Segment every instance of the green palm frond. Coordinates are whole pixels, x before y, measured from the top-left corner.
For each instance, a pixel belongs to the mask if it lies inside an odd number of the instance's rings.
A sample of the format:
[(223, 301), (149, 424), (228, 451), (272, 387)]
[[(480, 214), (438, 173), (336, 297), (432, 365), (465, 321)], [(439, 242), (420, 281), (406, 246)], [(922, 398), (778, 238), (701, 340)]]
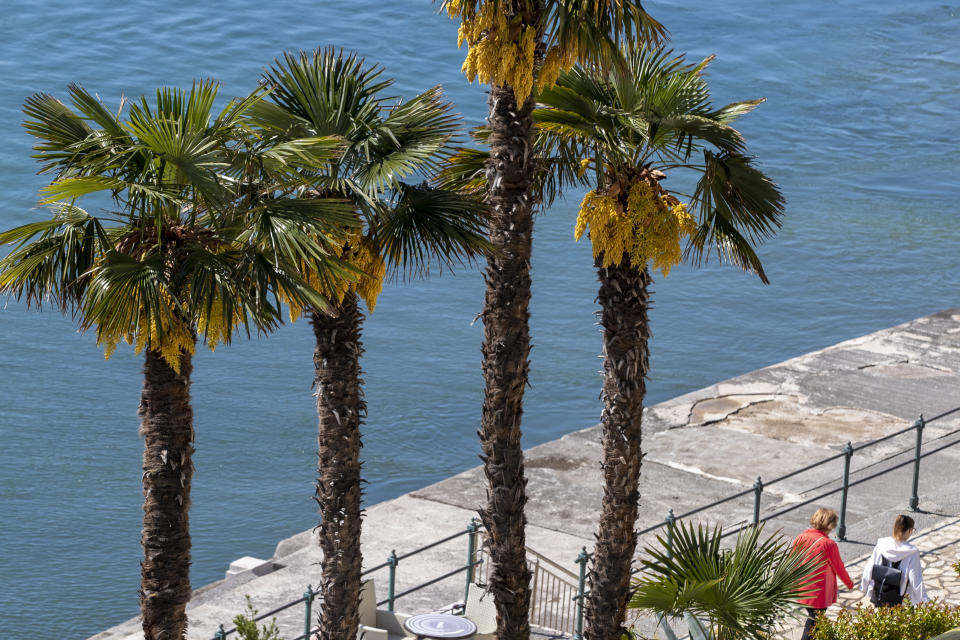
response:
[(465, 147), (456, 149), (445, 161), (437, 175), (435, 182), (437, 187), (444, 189), (472, 194), (476, 197), (481, 197), (485, 194), (486, 186), (486, 164), (489, 158), (489, 152), (484, 150)]
[(89, 271), (89, 282), (81, 301), (79, 317), (82, 331), (95, 327), (99, 336), (150, 335), (151, 326), (179, 325), (181, 318), (187, 316), (179, 300), (178, 292), (172, 291), (165, 275), (165, 255), (154, 254), (141, 259), (111, 250), (103, 255)]
[(264, 82), (271, 92), (270, 99), (289, 113), (310, 124), (313, 129), (312, 135), (324, 136), (331, 135), (350, 138), (350, 134), (360, 133), (378, 120), (382, 103), (387, 99), (379, 96), (380, 92), (389, 87), (393, 81), (379, 79), (384, 69), (376, 65), (364, 68), (365, 61), (354, 54), (346, 54), (333, 48), (317, 49), (311, 54), (302, 51), (297, 55), (287, 53), (264, 73)]
[(738, 266), (758, 274), (764, 282), (768, 281), (753, 246), (774, 234), (780, 226), (784, 208), (784, 199), (777, 185), (763, 173), (754, 167), (750, 158), (734, 154), (724, 153), (717, 154), (704, 149), (704, 171), (697, 185), (691, 201), (700, 212), (700, 223), (689, 250), (694, 261), (698, 263), (706, 257), (711, 247), (716, 250), (721, 260), (726, 259)]
[(754, 638), (770, 631), (784, 615), (789, 615), (799, 608), (798, 600), (807, 594), (804, 582), (811, 568), (802, 551), (792, 550), (788, 541), (776, 534), (764, 538), (762, 527), (751, 527), (740, 531), (732, 549), (722, 549), (721, 544), (723, 533), (719, 527), (713, 529), (681, 523), (674, 527), (671, 545), (664, 538), (658, 538), (659, 546), (645, 550), (649, 557), (644, 562), (645, 576), (635, 582), (635, 589), (629, 607), (649, 610), (666, 617), (696, 616), (710, 620), (712, 631), (717, 639)]
[(392, 109), (375, 129), (370, 129), (366, 135), (355, 137), (351, 154), (357, 166), (355, 173), (356, 179), (370, 190), (379, 191), (397, 187), (403, 179), (416, 174), (424, 175), (436, 171), (447, 144), (459, 130), (460, 118), (451, 112), (451, 103), (443, 102), (441, 88), (437, 86)]
[(319, 167), (323, 167), (338, 157), (344, 149), (344, 144), (341, 138), (329, 136), (322, 137), (303, 137), (269, 145), (260, 153), (260, 158), (267, 163), (266, 168), (277, 171), (287, 168), (315, 170)]
[(452, 191), (428, 187), (427, 183), (416, 186), (401, 184), (390, 204), (381, 209), (373, 238), (394, 274), (400, 274), (406, 277), (416, 277), (426, 274), (434, 263), (440, 268), (472, 261), (490, 250), (491, 246), (486, 237), (486, 207), (475, 198)]
[(345, 231), (358, 227), (359, 223), (349, 202), (338, 199), (304, 199), (280, 198), (261, 201), (249, 210), (239, 240), (268, 250), (275, 256), (277, 262), (290, 261), (296, 263), (326, 260), (330, 256), (338, 255), (342, 246)]
[[(110, 137), (118, 139), (126, 139), (126, 134), (117, 115), (109, 111), (98, 97), (89, 93), (80, 84), (71, 83), (68, 88), (73, 104), (84, 117), (95, 124)], [(123, 110), (123, 99), (121, 103), (118, 113)]]
[(734, 121), (740, 117), (749, 113), (766, 99), (761, 98), (752, 100), (732, 103), (725, 106), (717, 110), (712, 117), (721, 122), (728, 124)]
[(259, 87), (243, 98), (234, 98), (228, 102), (217, 116), (211, 126), (214, 131), (231, 132), (244, 125), (248, 113), (258, 105), (262, 103), (268, 92), (265, 88)]
[(23, 109), (28, 119), (23, 123), (28, 132), (40, 141), (34, 147), (36, 152), (33, 157), (45, 163), (40, 169), (41, 173), (58, 169), (61, 174), (69, 167), (77, 153), (77, 146), (87, 140), (93, 131), (85, 121), (68, 107), (49, 94), (35, 94), (27, 99)]
[(547, 46), (575, 47), (581, 51), (581, 61), (588, 63), (604, 63), (617, 49), (616, 42), (656, 44), (664, 40), (667, 34), (665, 27), (650, 16), (644, 9), (641, 3), (633, 0), (557, 0), (548, 3), (545, 30), (548, 35)]
[(25, 299), (28, 305), (41, 306), (46, 299), (62, 311), (70, 309), (82, 298), (86, 284), (88, 270), (93, 267), (98, 257), (110, 249), (111, 243), (100, 221), (83, 210), (70, 204), (61, 203), (53, 207), (54, 215), (51, 219), (28, 224), (0, 233), (0, 245), (13, 245), (14, 249), (0, 261), (0, 291)]

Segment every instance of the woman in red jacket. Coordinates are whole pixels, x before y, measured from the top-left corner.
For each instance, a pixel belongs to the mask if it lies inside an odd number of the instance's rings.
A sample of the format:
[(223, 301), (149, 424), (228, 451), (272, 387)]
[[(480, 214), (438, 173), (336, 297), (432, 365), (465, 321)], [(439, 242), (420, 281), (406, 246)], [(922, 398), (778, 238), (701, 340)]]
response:
[(838, 576), (849, 589), (853, 589), (853, 583), (844, 566), (836, 542), (828, 537), (837, 524), (838, 516), (832, 509), (820, 508), (813, 515), (810, 521), (812, 528), (806, 530), (793, 541), (793, 548), (807, 549), (806, 560), (820, 560), (820, 569), (812, 573), (805, 584), (812, 591), (809, 597), (798, 601), (807, 607), (808, 615), (801, 640), (807, 640), (812, 632), (817, 616), (837, 600), (838, 590), (836, 580)]

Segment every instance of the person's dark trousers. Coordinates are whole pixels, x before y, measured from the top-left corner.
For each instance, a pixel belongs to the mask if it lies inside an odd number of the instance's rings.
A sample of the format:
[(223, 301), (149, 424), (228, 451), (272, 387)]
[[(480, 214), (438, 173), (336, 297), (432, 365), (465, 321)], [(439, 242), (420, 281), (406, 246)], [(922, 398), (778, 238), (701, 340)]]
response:
[(823, 609), (807, 608), (808, 616), (806, 620), (803, 633), (800, 640), (808, 640), (815, 627), (816, 619), (818, 615), (827, 609)]

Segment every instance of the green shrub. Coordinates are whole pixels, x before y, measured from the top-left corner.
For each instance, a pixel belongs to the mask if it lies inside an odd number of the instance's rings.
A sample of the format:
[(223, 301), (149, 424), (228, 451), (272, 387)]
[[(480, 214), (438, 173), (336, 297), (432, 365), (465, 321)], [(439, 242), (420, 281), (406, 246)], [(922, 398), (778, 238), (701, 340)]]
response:
[(960, 607), (951, 606), (945, 603), (929, 602), (914, 606), (903, 606), (880, 608), (858, 604), (855, 609), (841, 611), (834, 621), (822, 616), (812, 636), (813, 640), (929, 640), (940, 634), (960, 626)]
[(238, 636), (243, 640), (281, 640), (278, 628), (276, 622), (276, 618), (271, 619), (270, 623), (258, 628), (256, 620), (259, 611), (253, 607), (250, 596), (246, 594), (247, 610), (247, 615), (241, 614), (237, 615), (233, 621), (237, 631)]
[(952, 567), (959, 577), (960, 577), (960, 559), (958, 559), (952, 566)]

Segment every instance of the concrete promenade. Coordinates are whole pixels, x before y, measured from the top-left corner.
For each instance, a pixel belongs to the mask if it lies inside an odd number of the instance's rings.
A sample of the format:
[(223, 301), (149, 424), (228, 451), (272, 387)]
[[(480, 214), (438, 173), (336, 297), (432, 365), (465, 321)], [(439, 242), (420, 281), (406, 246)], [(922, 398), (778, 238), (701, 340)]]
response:
[[(855, 446), (906, 428), (922, 413), (930, 419), (960, 406), (960, 309), (952, 309), (845, 342), (719, 383), (646, 409), (644, 416), (644, 449), (647, 453), (642, 472), (639, 530), (661, 523), (670, 509), (679, 514), (752, 487), (759, 476), (764, 482), (842, 451), (848, 440)], [(573, 571), (580, 548), (591, 549), (602, 496), (599, 427), (590, 427), (526, 451), (528, 486), (528, 546)], [(485, 499), (485, 480), (479, 466), (425, 488), (367, 508), (363, 536), (365, 567), (379, 565), (394, 548), (398, 555), (464, 529)], [(189, 608), (191, 640), (210, 640), (221, 622), (229, 630), (233, 616), (243, 611), (247, 594), (261, 613), (301, 596), (307, 585), (319, 582), (319, 551), (309, 530), (280, 543), (272, 559), (274, 571), (262, 576), (240, 575), (198, 589)], [(939, 548), (937, 562), (953, 563), (960, 535), (960, 443), (924, 458), (920, 477), (917, 545), (929, 552), (928, 543)], [(911, 463), (850, 489), (847, 510), (847, 542), (840, 544), (845, 561), (853, 563), (870, 552), (877, 537), (888, 534), (895, 515), (908, 510), (913, 470)], [(761, 518), (838, 487), (844, 466), (841, 458), (763, 489)], [(397, 593), (464, 565), (466, 561), (465, 535), (398, 564)], [(853, 454), (852, 482), (911, 459), (916, 438), (912, 431)], [(397, 611), (419, 614), (463, 598), (464, 578), (463, 573), (398, 600)], [(732, 526), (753, 520), (753, 493), (696, 515), (691, 520)], [(775, 518), (767, 526), (790, 537), (802, 530), (816, 505), (839, 509), (839, 492)], [(924, 430), (925, 451), (960, 441), (959, 410), (929, 423)], [(299, 605), (277, 616), (286, 639), (302, 634), (303, 608)], [(135, 619), (94, 636), (95, 640), (133, 640), (142, 637)], [(386, 569), (373, 573), (379, 598), (386, 598)], [(944, 592), (956, 597), (955, 584), (943, 581)], [(654, 543), (654, 534), (647, 534), (640, 545)]]

